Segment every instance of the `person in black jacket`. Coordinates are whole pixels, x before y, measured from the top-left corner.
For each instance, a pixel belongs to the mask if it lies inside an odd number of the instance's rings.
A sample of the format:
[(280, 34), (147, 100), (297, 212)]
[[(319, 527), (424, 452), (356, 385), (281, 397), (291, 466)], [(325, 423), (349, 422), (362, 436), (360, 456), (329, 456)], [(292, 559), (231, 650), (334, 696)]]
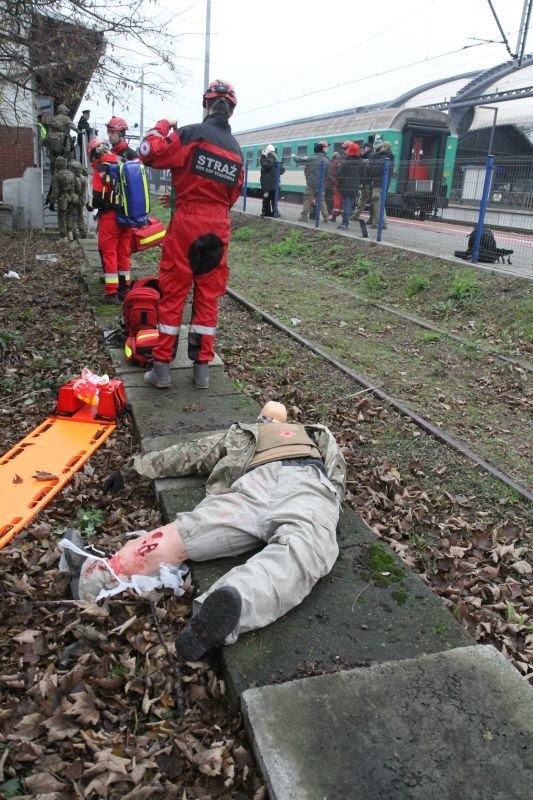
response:
[(358, 195), (361, 182), (363, 178), (366, 167), (360, 156), (360, 149), (358, 143), (350, 143), (345, 151), (345, 157), (341, 160), (337, 169), (337, 180), (340, 193), (342, 197), (342, 222), (337, 228), (347, 230), (349, 227), (349, 221)]
[[(371, 206), (369, 225), (373, 228), (377, 228), (378, 216), (381, 203), (381, 190), (383, 178), (385, 159), (391, 162), (389, 166), (389, 175), (388, 179), (389, 185), (393, 174), (394, 166), (394, 155), (392, 152), (390, 142), (385, 141), (376, 146), (376, 152), (369, 157), (369, 164), (371, 168), (373, 179)], [(383, 228), (387, 228), (385, 212), (383, 218)]]
[(90, 110), (87, 109), (82, 111), (82, 115), (77, 124), (78, 133), (77, 140), (79, 151), (79, 160), (83, 162), (83, 154), (86, 150), (88, 143), (93, 137), (93, 130), (89, 122)]
[(274, 145), (268, 144), (263, 150), (260, 159), (260, 184), (263, 195), (262, 210), (261, 217), (271, 217), (278, 216), (275, 206), (276, 194), (276, 189), (279, 185), (279, 178), (285, 171), (284, 167), (277, 161)]

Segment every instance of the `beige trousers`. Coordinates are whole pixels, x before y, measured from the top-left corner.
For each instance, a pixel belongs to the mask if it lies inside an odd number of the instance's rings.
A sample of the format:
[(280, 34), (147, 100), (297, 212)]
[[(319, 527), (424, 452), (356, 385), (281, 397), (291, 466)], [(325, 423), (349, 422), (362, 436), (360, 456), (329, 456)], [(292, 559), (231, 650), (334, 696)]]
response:
[(226, 640), (226, 644), (234, 643), (240, 633), (266, 626), (299, 604), (309, 593), (319, 579), (330, 572), (338, 555), (336, 533), (340, 504), (336, 491), (327, 477), (315, 466), (286, 466), (278, 461), (254, 469), (236, 481), (227, 493), (206, 497), (193, 511), (176, 515), (176, 523), (190, 560), (199, 561), (238, 555), (265, 545), (244, 564), (234, 567), (211, 586), (208, 591), (195, 599), (193, 613), (197, 612), (201, 604), (212, 590), (228, 585), (238, 589), (242, 599), (242, 612), (238, 626)]
[[(314, 200), (317, 195), (317, 190), (307, 185), (304, 194), (301, 217), (307, 219), (309, 214), (311, 202)], [(328, 221), (328, 210), (325, 201), (324, 192), (321, 199), (321, 212), (324, 221)]]

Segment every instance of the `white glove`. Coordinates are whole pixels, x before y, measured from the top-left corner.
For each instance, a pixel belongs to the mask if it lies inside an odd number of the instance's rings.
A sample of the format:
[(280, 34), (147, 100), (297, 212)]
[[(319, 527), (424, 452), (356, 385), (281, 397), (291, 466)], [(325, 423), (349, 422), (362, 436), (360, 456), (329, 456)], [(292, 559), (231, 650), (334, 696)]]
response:
[(177, 129), (178, 124), (178, 120), (176, 119), (167, 119), (167, 121), (169, 125), (169, 127), (176, 129)]

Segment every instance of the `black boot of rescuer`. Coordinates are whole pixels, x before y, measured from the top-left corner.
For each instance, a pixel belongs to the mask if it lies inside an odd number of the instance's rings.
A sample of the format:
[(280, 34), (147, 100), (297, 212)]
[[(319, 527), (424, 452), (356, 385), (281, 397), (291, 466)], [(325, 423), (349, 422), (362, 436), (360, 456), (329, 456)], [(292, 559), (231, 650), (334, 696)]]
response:
[(185, 661), (194, 661), (200, 659), (208, 650), (223, 643), (225, 639), (235, 628), (241, 615), (242, 601), (239, 593), (234, 587), (226, 586), (215, 590), (207, 596), (198, 613), (191, 621), (182, 634), (176, 638), (176, 651)]

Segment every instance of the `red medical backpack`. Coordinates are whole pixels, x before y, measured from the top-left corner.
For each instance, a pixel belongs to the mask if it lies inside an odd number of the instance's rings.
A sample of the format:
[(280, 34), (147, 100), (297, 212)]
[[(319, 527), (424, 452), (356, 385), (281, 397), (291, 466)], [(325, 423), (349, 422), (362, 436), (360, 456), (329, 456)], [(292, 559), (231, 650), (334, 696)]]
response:
[(157, 313), (157, 307), (161, 296), (157, 278), (153, 276), (137, 279), (125, 296), (122, 309), (122, 326), (126, 335), (125, 350), (126, 360), (144, 366), (150, 362), (152, 357), (152, 351), (158, 340)]

